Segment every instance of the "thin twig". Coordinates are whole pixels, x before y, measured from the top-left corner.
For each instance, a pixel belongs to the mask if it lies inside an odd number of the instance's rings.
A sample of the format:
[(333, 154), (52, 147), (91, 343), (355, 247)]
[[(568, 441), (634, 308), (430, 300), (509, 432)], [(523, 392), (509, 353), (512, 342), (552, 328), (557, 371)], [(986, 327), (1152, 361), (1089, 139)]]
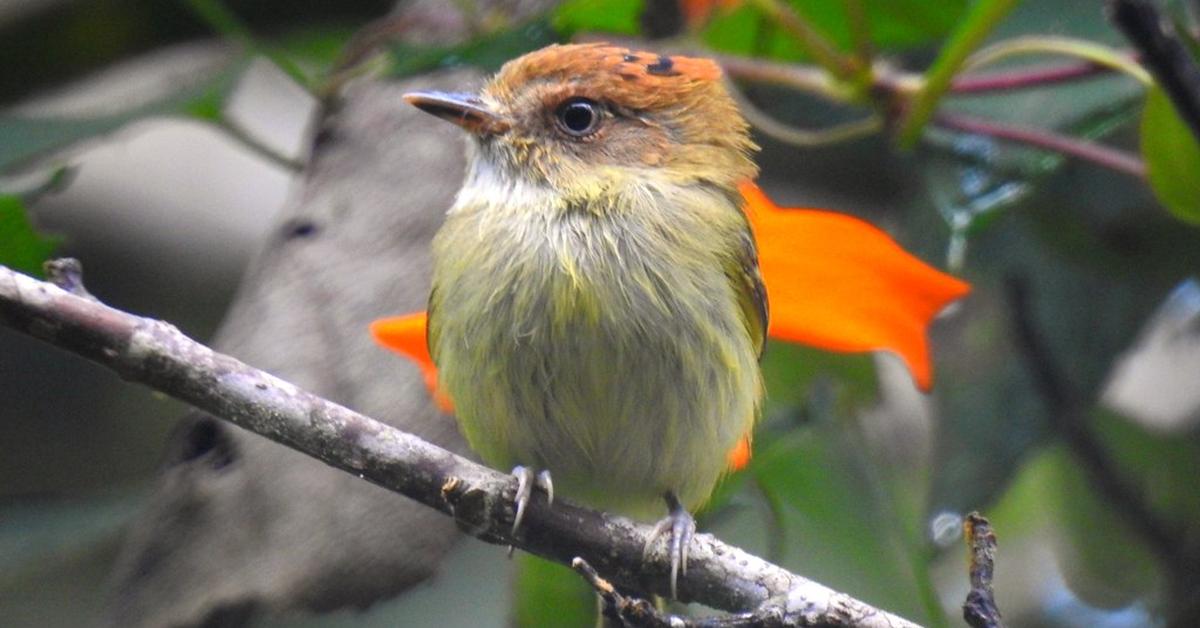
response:
[(963, 619), (974, 628), (1004, 628), (1004, 624), (994, 598), (992, 583), (997, 542), (989, 521), (977, 512), (970, 512), (964, 520), (964, 533), (970, 554), (969, 574), (971, 589), (963, 606)]
[(844, 104), (849, 98), (849, 93), (842, 87), (826, 72), (819, 67), (780, 63), (754, 58), (706, 53), (718, 62), (726, 73), (733, 79), (762, 84), (784, 87), (819, 96), (835, 103)]
[(973, 70), (1016, 56), (1027, 56), (1062, 55), (1101, 65), (1122, 73), (1147, 86), (1153, 82), (1149, 73), (1139, 64), (1134, 56), (1125, 51), (1092, 41), (1070, 37), (1038, 35), (1017, 37), (1003, 40), (979, 50), (971, 55), (963, 62), (961, 70), (965, 72)]
[(620, 622), (624, 625), (645, 628), (672, 628), (671, 618), (658, 611), (653, 604), (643, 599), (625, 597), (610, 583), (604, 579), (583, 559), (576, 557), (572, 562), (571, 567), (582, 576), (597, 593), (601, 600), (603, 613), (610, 618)]
[(185, 4), (202, 20), (220, 35), (268, 59), (306, 91), (312, 91), (312, 82), (303, 69), (291, 59), (280, 52), (277, 48), (265, 45), (238, 16), (222, 3), (216, 0), (186, 0)]
[(650, 601), (625, 595), (603, 578), (583, 558), (574, 558), (571, 567), (582, 576), (597, 593), (601, 600), (603, 614), (629, 628), (783, 628), (815, 625), (805, 619), (802, 613), (793, 613), (789, 616), (781, 605), (768, 605), (756, 612), (700, 618), (683, 617), (662, 612)]
[(292, 173), (298, 173), (304, 168), (305, 164), (303, 159), (289, 156), (279, 151), (256, 137), (235, 120), (227, 116), (221, 116), (215, 123), (216, 127), (228, 134), (243, 146), (262, 158)]
[(1106, 8), (1110, 19), (1142, 54), (1143, 63), (1149, 68), (1197, 139), (1200, 142), (1200, 67), (1182, 43), (1172, 24), (1162, 16), (1154, 5), (1144, 0), (1110, 0)]
[(804, 51), (832, 75), (843, 80), (853, 78), (855, 71), (853, 65), (837, 48), (822, 35), (820, 31), (790, 5), (779, 0), (753, 0), (753, 4), (791, 34)]
[(43, 271), (48, 282), (72, 294), (91, 300), (98, 300), (89, 293), (82, 282), (82, 264), (76, 258), (56, 258), (43, 263)]
[(973, 4), (926, 74), (922, 88), (910, 101), (902, 119), (897, 134), (899, 145), (909, 148), (915, 144), (925, 126), (933, 116), (942, 98), (967, 58), (1017, 4), (1016, 0), (982, 0)]
[[(669, 592), (669, 559), (661, 549), (646, 557), (642, 552), (653, 536), (653, 527), (556, 500), (552, 509), (541, 496), (531, 501), (520, 533), (512, 534), (514, 478), (487, 468), (402, 431), (349, 410), (189, 339), (170, 324), (125, 313), (0, 266), (0, 323), (110, 368), (121, 375), (378, 485), (411, 498), (454, 518), (465, 532), (491, 543), (514, 546), (566, 565), (580, 556), (626, 587), (661, 595)], [(679, 598), (738, 613), (783, 599), (787, 609), (802, 608), (813, 626), (914, 627), (910, 622), (790, 572), (702, 533), (693, 537), (687, 574), (679, 582)]]
[(1084, 62), (1033, 68), (989, 72), (956, 77), (950, 88), (950, 94), (957, 96), (962, 96), (999, 91), (1010, 91), (1019, 89), (1043, 87), (1061, 83), (1110, 75), (1112, 71), (1110, 67), (1088, 62)]
[(1141, 179), (1146, 178), (1146, 167), (1141, 159), (1129, 153), (1092, 142), (1062, 135), (1047, 130), (1006, 124), (959, 114), (941, 113), (934, 118), (934, 124), (944, 128), (967, 132), (1019, 143), (1070, 156)]
[(1082, 465), (1094, 489), (1112, 504), (1114, 511), (1128, 522), (1150, 549), (1173, 574), (1188, 574), (1193, 568), (1182, 531), (1161, 518), (1143, 498), (1143, 493), (1127, 480), (1116, 466), (1110, 453), (1089, 426), (1087, 414), (1079, 394), (1069, 383), (1051, 353), (1049, 347), (1034, 324), (1026, 280), (1014, 275), (1007, 279), (1007, 290), (1017, 348), (1045, 405), (1050, 423)]
[[(959, 114), (941, 113), (934, 117), (933, 124), (944, 128), (989, 136), (1067, 155), (1119, 172), (1142, 179), (1146, 176), (1145, 164), (1139, 157), (1123, 151), (1085, 140), (1069, 137), (1047, 130), (1011, 125)], [(718, 61), (731, 78), (743, 81), (786, 87), (818, 95), (837, 102), (845, 102), (846, 93), (819, 68), (777, 63), (740, 57), (716, 56)], [(811, 131), (796, 128), (778, 121), (756, 107), (734, 89), (748, 121), (767, 135), (786, 143), (809, 147), (855, 139), (882, 130), (884, 124), (876, 116), (826, 129)], [(876, 82), (882, 88), (900, 95), (912, 93), (920, 77), (880, 67), (876, 75)], [(1013, 75), (1017, 82), (1042, 80), (1043, 75), (1032, 71), (1029, 77)]]
[[(948, 96), (968, 96), (984, 93), (1050, 86), (1061, 83), (1110, 75), (1113, 71), (1113, 67), (1085, 61), (1081, 62), (1016, 69), (978, 72), (957, 76), (950, 85)], [(835, 82), (821, 68), (799, 64), (778, 63), (763, 59), (703, 52), (719, 62), (730, 76), (739, 80), (785, 87), (821, 96), (838, 103), (845, 103), (849, 93)], [(907, 96), (919, 91), (924, 80), (921, 75), (897, 69), (884, 63), (876, 63), (873, 72), (874, 87), (887, 93), (897, 93)]]
[(815, 130), (797, 128), (779, 120), (762, 110), (735, 86), (731, 84), (729, 91), (737, 103), (743, 115), (750, 124), (765, 135), (786, 144), (807, 148), (821, 147), (862, 138), (883, 130), (883, 121), (876, 115), (869, 115), (861, 119)]
[(853, 50), (855, 51), (855, 63), (859, 72), (868, 71), (873, 67), (874, 49), (870, 29), (870, 22), (866, 9), (864, 0), (843, 0), (843, 4), (846, 14), (846, 20), (849, 26)]

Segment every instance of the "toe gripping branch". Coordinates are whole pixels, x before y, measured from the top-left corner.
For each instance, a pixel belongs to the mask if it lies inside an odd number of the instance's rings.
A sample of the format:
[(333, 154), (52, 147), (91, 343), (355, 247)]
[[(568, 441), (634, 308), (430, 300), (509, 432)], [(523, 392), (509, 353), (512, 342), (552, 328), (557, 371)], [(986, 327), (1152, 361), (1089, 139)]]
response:
[[(554, 500), (554, 490), (551, 476), (549, 470), (542, 470), (536, 473), (533, 469), (519, 465), (512, 470), (512, 475), (517, 479), (517, 486), (514, 501), (515, 511), (511, 535), (516, 536), (521, 526), (535, 487), (543, 490), (547, 496), (547, 503), (552, 505)], [(513, 552), (514, 548), (510, 545), (508, 549), (509, 557)]]
[(669, 515), (657, 523), (643, 550), (643, 560), (647, 559), (652, 551), (654, 543), (661, 537), (666, 536), (670, 561), (670, 582), (671, 598), (677, 598), (677, 581), (680, 574), (686, 576), (689, 548), (696, 531), (696, 524), (694, 519), (673, 493), (669, 492), (664, 495), (669, 509)]

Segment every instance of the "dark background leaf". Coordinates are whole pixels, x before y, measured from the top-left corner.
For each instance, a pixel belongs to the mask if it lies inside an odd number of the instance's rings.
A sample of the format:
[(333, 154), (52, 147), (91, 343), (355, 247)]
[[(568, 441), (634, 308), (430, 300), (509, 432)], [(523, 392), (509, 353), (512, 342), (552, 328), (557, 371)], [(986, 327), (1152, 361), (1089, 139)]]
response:
[(8, 195), (0, 195), (0, 264), (32, 275), (41, 276), (42, 264), (59, 244), (57, 239), (39, 234), (30, 222), (25, 205), (19, 197)]

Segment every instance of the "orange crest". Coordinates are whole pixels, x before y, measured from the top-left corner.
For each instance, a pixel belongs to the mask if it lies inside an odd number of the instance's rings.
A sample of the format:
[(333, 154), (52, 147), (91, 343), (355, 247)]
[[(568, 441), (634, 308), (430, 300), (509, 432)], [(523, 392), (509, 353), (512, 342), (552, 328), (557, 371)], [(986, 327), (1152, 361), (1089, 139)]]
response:
[(633, 50), (604, 43), (552, 45), (527, 54), (504, 65), (494, 79), (491, 89), (501, 89), (543, 81), (554, 83), (585, 83), (609, 95), (616, 95), (616, 101), (631, 98), (638, 102), (629, 106), (640, 109), (651, 108), (658, 101), (670, 104), (678, 101), (680, 93), (690, 91), (704, 85), (718, 82), (723, 74), (721, 69), (713, 60)]
[[(550, 46), (507, 62), (481, 92), (481, 100), (514, 120), (509, 156), (536, 175), (545, 175), (564, 161), (564, 153), (585, 164), (632, 165), (663, 169), (677, 179), (703, 179), (731, 189), (739, 180), (756, 176), (757, 168), (748, 155), (756, 148), (749, 136), (749, 127), (723, 83), (721, 66), (709, 59), (659, 54), (600, 43)], [(594, 134), (566, 149), (545, 142), (542, 129), (548, 115), (575, 98), (595, 102), (610, 113)], [(561, 189), (569, 189), (576, 176), (568, 171), (555, 184)]]
[(708, 122), (718, 127), (730, 126), (725, 117), (732, 117), (740, 128), (745, 128), (720, 79), (723, 73), (719, 65), (710, 59), (658, 54), (601, 43), (554, 45), (529, 53), (505, 64), (483, 91), (502, 101), (515, 102), (521, 93), (531, 90), (545, 90), (558, 100), (569, 94), (592, 97), (636, 112), (652, 112), (670, 109), (677, 112), (709, 111)]

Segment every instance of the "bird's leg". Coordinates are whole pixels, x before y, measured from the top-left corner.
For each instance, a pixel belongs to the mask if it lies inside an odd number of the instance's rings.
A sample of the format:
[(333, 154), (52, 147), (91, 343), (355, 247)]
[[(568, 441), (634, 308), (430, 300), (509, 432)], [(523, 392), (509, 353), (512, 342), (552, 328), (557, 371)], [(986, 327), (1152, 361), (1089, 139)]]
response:
[(668, 535), (668, 550), (671, 564), (670, 575), (670, 583), (671, 595), (673, 599), (677, 597), (677, 578), (680, 573), (686, 576), (689, 547), (696, 530), (695, 520), (671, 491), (664, 495), (670, 513), (656, 525), (644, 548), (643, 558), (648, 557), (654, 543), (659, 537)]
[[(514, 500), (515, 510), (514, 520), (511, 533), (515, 537), (523, 520), (527, 507), (531, 499), (535, 487), (540, 488), (547, 494), (547, 504), (553, 504), (554, 494), (552, 479), (549, 470), (544, 470), (535, 473), (533, 469), (519, 465), (512, 470), (512, 474), (517, 480), (517, 488)], [(509, 545), (509, 555), (512, 556), (513, 546)]]

